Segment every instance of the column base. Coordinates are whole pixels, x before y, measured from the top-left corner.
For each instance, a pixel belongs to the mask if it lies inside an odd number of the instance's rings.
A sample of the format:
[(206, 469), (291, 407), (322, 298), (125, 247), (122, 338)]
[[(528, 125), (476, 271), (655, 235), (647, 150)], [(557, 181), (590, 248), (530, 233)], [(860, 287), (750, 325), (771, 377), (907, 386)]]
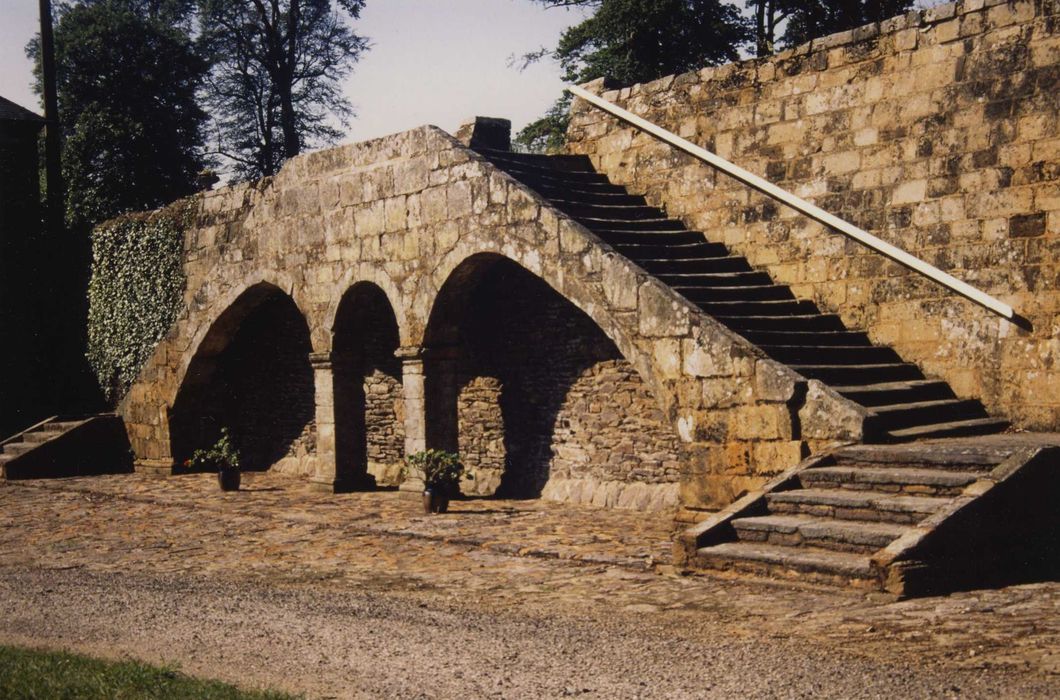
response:
[(314, 476), (309, 478), (309, 486), (312, 491), (326, 493), (342, 493), (372, 491), (377, 488), (375, 477), (369, 474), (360, 474), (343, 477), (320, 477)]
[(175, 472), (177, 465), (170, 459), (141, 459), (135, 461), (133, 467), (135, 473), (149, 476), (162, 477), (172, 476)]

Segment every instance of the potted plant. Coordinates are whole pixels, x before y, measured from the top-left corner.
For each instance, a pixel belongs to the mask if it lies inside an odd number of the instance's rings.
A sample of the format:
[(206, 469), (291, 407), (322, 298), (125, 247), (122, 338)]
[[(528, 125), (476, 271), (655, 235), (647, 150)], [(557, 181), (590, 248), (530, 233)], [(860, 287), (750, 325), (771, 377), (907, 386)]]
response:
[(220, 438), (209, 449), (199, 449), (195, 451), (190, 459), (185, 462), (185, 467), (212, 470), (216, 469), (220, 488), (224, 491), (235, 491), (239, 489), (241, 480), (240, 459), (238, 452), (232, 443), (228, 428), (222, 428)]
[(422, 473), (425, 487), (423, 494), (424, 509), (427, 514), (447, 512), (450, 499), (459, 492), (459, 482), (461, 478), (473, 479), (472, 475), (468, 473), (456, 454), (436, 449), (430, 449), (406, 456), (406, 468), (416, 470)]

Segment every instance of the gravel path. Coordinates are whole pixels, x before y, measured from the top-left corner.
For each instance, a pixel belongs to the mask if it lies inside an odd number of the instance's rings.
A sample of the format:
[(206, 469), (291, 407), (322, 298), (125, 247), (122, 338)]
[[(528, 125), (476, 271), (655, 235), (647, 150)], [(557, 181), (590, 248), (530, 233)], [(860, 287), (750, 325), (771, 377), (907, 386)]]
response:
[(647, 614), (631, 610), (543, 610), (536, 603), (525, 610), (483, 608), (431, 591), (334, 590), (315, 584), (265, 584), (245, 580), (88, 572), (77, 569), (0, 569), (0, 641), (67, 648), (108, 657), (132, 656), (154, 662), (178, 663), (186, 672), (245, 685), (281, 688), (317, 697), (366, 698), (514, 698), (579, 696), (589, 698), (771, 698), (1056, 697), (1060, 692), (1058, 679), (1004, 670), (954, 670), (931, 664), (894, 664), (805, 643), (764, 629), (763, 633), (704, 617), (701, 626), (676, 625), (666, 611)]

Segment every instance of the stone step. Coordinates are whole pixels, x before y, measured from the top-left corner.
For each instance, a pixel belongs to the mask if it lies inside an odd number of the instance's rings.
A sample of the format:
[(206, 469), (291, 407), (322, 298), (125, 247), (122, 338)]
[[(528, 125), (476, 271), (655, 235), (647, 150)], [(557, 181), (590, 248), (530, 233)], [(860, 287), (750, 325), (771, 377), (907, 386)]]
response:
[(727, 256), (723, 257), (713, 257), (696, 259), (674, 260), (666, 258), (642, 259), (635, 261), (647, 271), (654, 274), (679, 273), (704, 273), (747, 272), (751, 271), (750, 266), (745, 258), (741, 256)]
[(579, 217), (578, 221), (593, 232), (618, 231), (641, 231), (645, 232), (660, 231), (681, 232), (687, 230), (681, 222), (670, 219), (661, 218), (647, 219), (632, 219), (622, 220), (591, 217)]
[(753, 316), (762, 315), (767, 316), (790, 315), (806, 315), (814, 313), (817, 309), (816, 305), (811, 301), (792, 299), (788, 300), (740, 301), (708, 301), (699, 303), (699, 306), (712, 315), (727, 317), (738, 315), (748, 315)]
[(623, 188), (616, 186), (609, 187), (595, 186), (589, 189), (574, 189), (540, 185), (534, 190), (551, 202), (562, 200), (575, 201), (581, 204), (617, 205), (634, 206), (647, 206), (647, 201), (643, 196), (630, 194)]
[(761, 286), (771, 284), (771, 280), (766, 273), (755, 271), (750, 272), (712, 273), (664, 273), (656, 275), (659, 280), (673, 287), (686, 286), (709, 287), (750, 286)]
[(604, 241), (613, 246), (637, 244), (666, 245), (699, 244), (707, 242), (700, 233), (689, 231), (624, 231), (613, 230), (596, 232)]
[(814, 518), (802, 515), (769, 515), (733, 519), (732, 524), (740, 541), (759, 542), (783, 546), (806, 546), (839, 551), (858, 553), (873, 553), (885, 547), (909, 530), (908, 526), (889, 523), (852, 521)]
[(840, 394), (862, 405), (870, 408), (880, 406), (955, 398), (955, 395), (947, 383), (939, 380), (918, 379), (913, 380), (855, 385), (840, 385), (833, 388)]
[(858, 491), (847, 489), (799, 489), (787, 491), (772, 492), (765, 495), (771, 513), (804, 514), (824, 518), (909, 524), (917, 523), (946, 505), (952, 499), (945, 497), (893, 494), (874, 491)]
[(953, 468), (970, 471), (988, 471), (1003, 461), (1012, 453), (1007, 449), (994, 450), (983, 444), (969, 445), (957, 443), (955, 444), (889, 444), (885, 445), (873, 444), (859, 444), (842, 447), (832, 452), (832, 457), (840, 464), (859, 466), (925, 466), (938, 469)]
[(777, 285), (733, 286), (717, 287), (682, 285), (673, 285), (673, 289), (686, 298), (697, 304), (720, 301), (753, 301), (776, 300), (793, 300), (794, 298), (789, 288)]
[(14, 442), (3, 445), (2, 450), (3, 454), (14, 456), (18, 456), (26, 453), (35, 448), (40, 443), (30, 443), (21, 441), (19, 442)]
[(587, 199), (597, 195), (622, 195), (631, 196), (624, 187), (607, 182), (593, 182), (575, 183), (558, 180), (547, 176), (529, 176), (521, 178), (515, 178), (537, 192), (547, 199), (567, 197)]
[(873, 407), (871, 425), (872, 429), (890, 430), (901, 429), (933, 422), (978, 419), (988, 417), (982, 404), (976, 400), (942, 399)]
[(772, 545), (763, 543), (731, 542), (699, 549), (696, 556), (696, 564), (705, 568), (743, 571), (768, 576), (777, 576), (847, 585), (851, 584), (874, 588), (878, 586), (871, 568), (870, 558), (862, 554)]
[(47, 441), (62, 434), (63, 431), (51, 429), (39, 429), (34, 431), (29, 432), (22, 434), (22, 442), (31, 443), (39, 444)]
[(787, 331), (791, 330), (814, 331), (841, 331), (845, 329), (840, 318), (833, 314), (822, 314), (818, 313), (793, 315), (752, 315), (730, 316), (716, 312), (713, 316), (719, 321), (738, 332), (742, 333), (746, 331)]
[(803, 331), (744, 331), (743, 335), (754, 344), (762, 346), (805, 346), (814, 345), (819, 346), (868, 347), (873, 347), (865, 333), (852, 331), (809, 332)]
[(883, 363), (881, 364), (839, 365), (815, 364), (811, 365), (795, 364), (790, 365), (793, 370), (810, 379), (817, 379), (829, 385), (860, 383), (870, 383), (916, 379), (924, 377), (917, 366), (909, 363)]
[(814, 345), (798, 346), (761, 345), (762, 350), (772, 358), (787, 364), (802, 364), (806, 363), (844, 365), (859, 365), (901, 363), (901, 359), (895, 351), (890, 348), (869, 345), (853, 346)]
[(512, 151), (505, 151), (483, 148), (475, 148), (477, 152), (494, 162), (502, 162), (546, 168), (550, 170), (561, 170), (595, 172), (591, 160), (586, 155), (520, 153)]
[(912, 466), (874, 467), (845, 466), (807, 468), (799, 474), (799, 481), (805, 489), (833, 489), (837, 488), (918, 495), (958, 496), (965, 487), (981, 478), (981, 474), (954, 470), (938, 470)]
[(720, 244), (710, 243), (701, 240), (694, 242), (676, 244), (628, 243), (613, 243), (614, 248), (630, 259), (636, 261), (642, 259), (669, 259), (673, 260), (694, 259), (709, 257), (727, 257), (729, 253), (726, 247)]
[[(558, 187), (566, 183), (582, 184), (593, 183), (611, 184), (609, 180), (605, 175), (592, 171), (565, 171), (556, 169), (540, 167), (530, 164), (505, 162), (501, 168), (517, 179), (527, 183), (544, 181)], [(495, 161), (498, 166), (502, 164)]]
[(1010, 426), (1007, 420), (987, 417), (974, 419), (923, 425), (897, 430), (888, 431), (887, 435), (892, 439), (899, 441), (907, 441), (999, 433)]
[(657, 208), (643, 205), (628, 206), (624, 205), (598, 204), (560, 200), (553, 200), (553, 204), (562, 211), (575, 218), (588, 218), (621, 221), (656, 219), (666, 219), (665, 213)]

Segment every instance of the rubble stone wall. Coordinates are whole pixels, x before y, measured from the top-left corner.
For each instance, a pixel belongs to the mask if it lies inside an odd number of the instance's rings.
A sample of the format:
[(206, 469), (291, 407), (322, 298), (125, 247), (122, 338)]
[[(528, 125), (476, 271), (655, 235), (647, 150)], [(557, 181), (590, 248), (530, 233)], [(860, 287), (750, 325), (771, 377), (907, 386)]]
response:
[(961, 396), (982, 399), (989, 409), (1026, 429), (1060, 430), (1060, 14), (1057, 0), (967, 0), (928, 9), (821, 39), (771, 57), (712, 68), (602, 93), (610, 100), (817, 204), (1013, 306), (1033, 327), (1026, 331), (838, 234), (834, 233), (577, 99), (573, 107), (569, 151), (589, 155), (599, 169), (714, 240), (722, 242), (827, 311), (838, 313), (850, 327), (867, 330), (875, 342), (893, 346), (904, 358), (948, 382)]

